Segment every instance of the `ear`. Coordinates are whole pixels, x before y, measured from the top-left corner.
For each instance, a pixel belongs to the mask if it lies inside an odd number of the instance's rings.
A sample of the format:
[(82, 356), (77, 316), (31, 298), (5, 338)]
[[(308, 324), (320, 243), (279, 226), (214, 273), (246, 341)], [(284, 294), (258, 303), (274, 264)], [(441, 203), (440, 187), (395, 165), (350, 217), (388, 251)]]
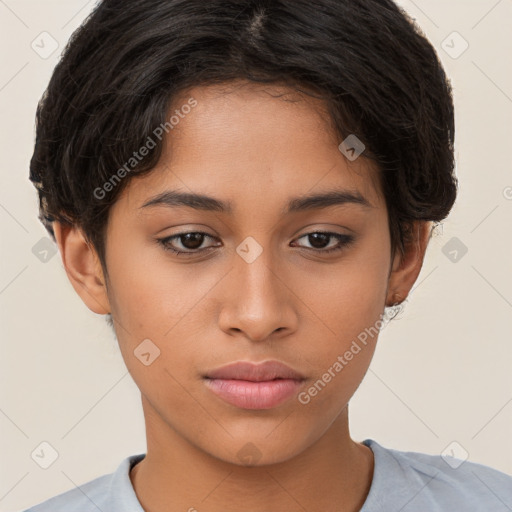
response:
[(104, 275), (99, 258), (92, 245), (85, 238), (81, 230), (78, 227), (55, 221), (53, 225), (56, 240), (67, 275), (74, 289), (89, 309), (98, 314), (108, 314), (110, 309)]
[(403, 255), (397, 248), (394, 256), (388, 282), (388, 289), (386, 301), (387, 306), (403, 302), (409, 294), (411, 289), (418, 277), (422, 267), (427, 247), (432, 231), (431, 222), (425, 221), (414, 221), (411, 225), (411, 240), (405, 246)]

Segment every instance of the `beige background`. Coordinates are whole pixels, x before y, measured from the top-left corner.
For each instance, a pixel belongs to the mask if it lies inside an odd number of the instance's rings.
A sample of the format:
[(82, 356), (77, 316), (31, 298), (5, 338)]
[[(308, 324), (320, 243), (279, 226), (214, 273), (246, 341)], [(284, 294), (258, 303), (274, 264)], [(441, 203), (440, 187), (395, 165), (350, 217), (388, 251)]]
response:
[[(400, 3), (414, 16), (437, 49), (453, 84), (457, 111), (457, 173), (461, 183), (458, 204), (428, 249), (426, 263), (401, 317), (383, 330), (370, 370), (351, 403), (351, 428), (354, 439), (374, 438), (386, 447), (439, 454), (455, 441), (454, 453), (462, 455), (467, 451), (470, 459), (512, 474), (512, 240), (512, 169), (510, 156), (512, 119), (512, 33), (512, 0), (404, 0)], [(0, 69), (1, 157), (0, 219), (2, 236), (0, 287), (1, 334), (0, 457), (0, 512), (23, 508), (115, 469), (124, 456), (145, 451), (144, 427), (138, 392), (124, 365), (112, 333), (103, 318), (90, 312), (76, 295), (66, 277), (58, 253), (44, 263), (31, 251), (47, 235), (37, 218), (36, 192), (28, 179), (28, 166), (33, 147), (35, 108), (68, 37), (91, 10), (93, 3), (82, 0), (0, 0), (1, 65)], [(30, 46), (44, 30), (60, 44), (54, 54), (44, 60)], [(42, 469), (30, 456), (45, 441), (58, 452), (58, 459), (47, 469)], [(467, 253), (454, 263), (443, 252), (443, 248), (454, 236), (469, 249)], [(464, 42), (455, 31), (470, 45), (460, 56)]]

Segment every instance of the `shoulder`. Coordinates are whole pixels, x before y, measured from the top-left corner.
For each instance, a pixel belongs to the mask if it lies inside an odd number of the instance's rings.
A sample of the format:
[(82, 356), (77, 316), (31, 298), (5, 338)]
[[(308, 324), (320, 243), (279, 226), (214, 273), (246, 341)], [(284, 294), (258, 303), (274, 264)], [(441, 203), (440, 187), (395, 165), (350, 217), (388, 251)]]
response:
[(133, 508), (140, 505), (136, 498), (129, 476), (130, 468), (144, 457), (144, 454), (136, 454), (123, 459), (115, 472), (103, 475), (46, 500), (21, 512), (97, 512), (101, 510), (112, 512), (124, 511), (124, 506), (132, 506), (131, 510), (135, 512), (140, 509)]
[(52, 511), (57, 512), (86, 512), (93, 511), (97, 512), (98, 508), (101, 508), (105, 501), (105, 493), (112, 475), (104, 475), (93, 480), (48, 499), (22, 512), (48, 512)]
[[(512, 477), (504, 473), (484, 465), (451, 457), (385, 448), (372, 440), (365, 440), (364, 443), (374, 451), (375, 461), (374, 478), (367, 501), (371, 506), (373, 501), (383, 504), (387, 501), (391, 504), (403, 507), (403, 512), (424, 509), (432, 511), (464, 510), (465, 512), (487, 510), (510, 512), (512, 508)], [(364, 508), (364, 512), (372, 510)]]

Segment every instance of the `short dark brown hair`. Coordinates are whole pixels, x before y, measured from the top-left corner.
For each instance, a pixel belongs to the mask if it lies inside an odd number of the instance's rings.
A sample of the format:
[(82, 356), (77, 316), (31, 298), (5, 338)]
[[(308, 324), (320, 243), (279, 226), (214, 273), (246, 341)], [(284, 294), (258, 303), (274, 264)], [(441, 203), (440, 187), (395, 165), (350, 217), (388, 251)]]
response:
[(162, 140), (155, 140), (155, 146), (107, 193), (97, 193), (148, 139), (157, 127), (166, 124), (169, 106), (181, 91), (194, 86), (224, 83), (239, 79), (288, 85), (298, 90), (319, 91), (341, 140), (354, 133), (367, 146), (363, 156), (376, 161), (388, 211), (392, 247), (404, 248), (410, 223), (415, 220), (441, 221), (448, 215), (456, 199), (457, 181), (454, 172), (454, 113), (451, 87), (435, 51), (412, 18), (390, 0), (103, 0), (72, 36), (37, 108), (35, 149), (30, 164), (30, 179), (39, 190), (40, 218), (54, 240), (53, 220), (79, 226), (97, 251), (105, 271), (105, 229), (110, 208), (132, 176), (152, 171), (161, 156)]

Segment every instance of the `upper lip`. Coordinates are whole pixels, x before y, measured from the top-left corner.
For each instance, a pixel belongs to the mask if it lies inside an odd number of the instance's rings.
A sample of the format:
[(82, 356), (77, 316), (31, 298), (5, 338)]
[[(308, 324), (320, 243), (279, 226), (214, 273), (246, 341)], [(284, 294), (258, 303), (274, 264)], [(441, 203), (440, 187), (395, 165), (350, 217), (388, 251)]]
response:
[(304, 376), (294, 370), (285, 364), (278, 361), (267, 361), (260, 363), (254, 363), (246, 361), (238, 361), (218, 368), (207, 373), (206, 377), (212, 379), (230, 379), (251, 381), (256, 382), (267, 381), (277, 379), (286, 379), (303, 380)]

